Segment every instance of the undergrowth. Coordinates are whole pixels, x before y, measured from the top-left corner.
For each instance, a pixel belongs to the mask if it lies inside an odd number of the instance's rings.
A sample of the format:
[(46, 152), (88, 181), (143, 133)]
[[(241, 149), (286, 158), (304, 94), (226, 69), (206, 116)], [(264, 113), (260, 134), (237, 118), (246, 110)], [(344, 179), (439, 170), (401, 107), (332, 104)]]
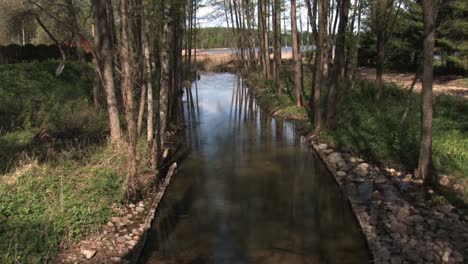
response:
[(123, 183), (126, 172), (126, 156), (123, 150), (114, 149), (106, 140), (108, 128), (106, 112), (93, 107), (91, 97), (92, 68), (87, 69), (87, 78), (81, 78), (80, 66), (75, 62), (68, 62), (62, 74), (56, 78), (54, 74), (57, 61), (28, 63), (0, 65), (0, 147), (0, 263), (43, 263), (51, 260), (60, 250), (100, 227), (112, 214), (111, 208), (113, 204), (120, 204), (123, 200)]

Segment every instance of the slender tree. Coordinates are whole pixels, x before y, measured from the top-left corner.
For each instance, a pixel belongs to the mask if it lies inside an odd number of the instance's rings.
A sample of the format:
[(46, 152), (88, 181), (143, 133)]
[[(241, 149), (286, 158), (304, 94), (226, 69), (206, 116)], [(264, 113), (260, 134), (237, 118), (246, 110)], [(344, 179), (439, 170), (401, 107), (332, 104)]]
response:
[(435, 22), (438, 10), (439, 0), (422, 0), (424, 24), (423, 60), (423, 66), (421, 112), (421, 133), (420, 150), (418, 171), (420, 176), (424, 179), (424, 184), (437, 184), (437, 176), (433, 168), (432, 155), (432, 139), (433, 117), (433, 61), (435, 37)]
[(282, 93), (280, 82), (281, 55), (281, 0), (272, 0), (273, 6), (273, 11), (274, 15), (273, 18), (274, 24), (273, 22), (274, 34), (274, 62), (275, 60), (274, 67), (274, 76), (276, 81), (278, 94)]
[(334, 129), (336, 128), (336, 122), (337, 102), (339, 101), (339, 97), (344, 89), (346, 85), (346, 79), (345, 74), (346, 66), (345, 64), (346, 60), (345, 56), (346, 44), (346, 30), (348, 18), (348, 13), (350, 1), (348, 0), (339, 0), (338, 4), (339, 8), (339, 19), (338, 34), (336, 44), (336, 50), (334, 62), (333, 77), (332, 84), (329, 93), (327, 112), (327, 124), (329, 128)]
[(295, 78), (295, 102), (296, 106), (302, 106), (302, 88), (303, 84), (302, 67), (302, 60), (300, 56), (299, 48), (298, 33), (297, 25), (296, 8), (296, 0), (291, 0), (291, 25), (292, 45), (292, 49), (294, 65)]
[(120, 1), (119, 12), (120, 10), (121, 32), (121, 39), (120, 56), (122, 77), (121, 78), (121, 88), (124, 104), (128, 138), (128, 157), (129, 161), (128, 170), (128, 174), (125, 182), (127, 194), (130, 199), (135, 199), (137, 194), (136, 178), (137, 168), (136, 152), (137, 136), (137, 132), (135, 116), (135, 87), (132, 78), (133, 77), (132, 68), (134, 65), (132, 48), (131, 27), (131, 20), (128, 3), (127, 1)]
[(114, 78), (112, 46), (112, 36), (108, 21), (106, 0), (97, 0), (91, 1), (92, 5), (94, 22), (95, 36), (94, 34), (95, 54), (99, 66), (100, 76), (106, 95), (107, 106), (109, 117), (110, 130), (111, 140), (114, 142), (120, 142), (121, 138), (121, 132), (119, 116), (119, 111), (117, 103)]
[(310, 109), (314, 109), (314, 123), (315, 131), (321, 130), (322, 122), (321, 95), (321, 90), (325, 83), (325, 78), (323, 78), (323, 64), (327, 62), (324, 59), (324, 52), (326, 52), (325, 45), (325, 40), (327, 29), (326, 30), (327, 21), (328, 5), (327, 7), (328, 1), (326, 0), (318, 0), (318, 21), (317, 44), (317, 51), (315, 56), (315, 60), (313, 88), (313, 96), (311, 96), (309, 104), (310, 104)]

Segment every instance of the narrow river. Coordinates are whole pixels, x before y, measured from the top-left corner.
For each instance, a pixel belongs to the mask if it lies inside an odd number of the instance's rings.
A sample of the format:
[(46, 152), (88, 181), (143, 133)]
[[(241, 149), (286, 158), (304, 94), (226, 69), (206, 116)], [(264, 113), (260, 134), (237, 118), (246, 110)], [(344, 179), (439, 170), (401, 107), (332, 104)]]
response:
[(192, 85), (192, 96), (194, 103), (185, 103), (186, 121), (188, 125), (187, 138), (192, 147), (192, 152), (180, 166), (157, 213), (157, 219), (140, 263), (202, 264), (207, 263), (292, 263), (367, 263), (369, 258), (364, 240), (346, 202), (332, 177), (324, 168), (314, 153), (307, 148), (300, 136), (295, 134), (293, 123), (274, 119), (258, 107), (240, 77), (234, 74), (212, 74), (202, 75), (200, 80)]

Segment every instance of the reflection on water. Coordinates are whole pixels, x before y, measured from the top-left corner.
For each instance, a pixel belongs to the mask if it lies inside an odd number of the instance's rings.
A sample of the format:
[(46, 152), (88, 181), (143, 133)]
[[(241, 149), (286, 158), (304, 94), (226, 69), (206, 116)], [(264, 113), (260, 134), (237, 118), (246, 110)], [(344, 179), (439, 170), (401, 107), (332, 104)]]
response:
[(293, 123), (276, 120), (261, 111), (240, 77), (232, 74), (210, 74), (202, 76), (186, 94), (186, 106), (187, 135), (192, 145), (192, 153), (181, 165), (165, 198), (143, 257), (142, 263), (361, 263), (368, 262), (368, 254), (364, 243), (346, 203), (332, 179), (314, 155), (301, 142), (301, 138), (295, 134)]

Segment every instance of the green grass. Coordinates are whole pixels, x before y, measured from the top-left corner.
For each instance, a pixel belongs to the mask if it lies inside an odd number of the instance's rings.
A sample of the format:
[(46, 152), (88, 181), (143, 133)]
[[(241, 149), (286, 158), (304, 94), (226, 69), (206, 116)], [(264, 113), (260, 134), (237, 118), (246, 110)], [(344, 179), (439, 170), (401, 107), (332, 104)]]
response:
[[(255, 73), (250, 73), (248, 79), (250, 87), (254, 87), (259, 95), (257, 98), (259, 104), (264, 108), (271, 112), (276, 112), (276, 115), (288, 119), (307, 119), (307, 112), (305, 108), (295, 106), (294, 100), (294, 96), (290, 93), (282, 94), (281, 95), (275, 92), (276, 88), (275, 82), (271, 80), (263, 80), (260, 75)], [(287, 82), (286, 83), (287, 86), (291, 86), (291, 83)], [(289, 90), (294, 88), (287, 88), (288, 92)]]
[[(79, 65), (75, 62), (68, 62), (62, 74), (57, 77), (54, 74), (58, 61), (48, 61), (46, 62), (38, 62), (0, 65), (0, 131), (22, 128), (29, 128), (41, 126), (52, 118), (53, 110), (61, 109), (66, 104), (72, 103), (76, 104), (86, 102), (91, 99), (92, 87), (90, 82), (91, 78), (84, 80), (80, 77)], [(88, 76), (91, 76), (92, 69), (88, 67)]]
[(0, 263), (42, 263), (51, 260), (61, 248), (94, 231), (107, 221), (112, 214), (111, 207), (114, 203), (120, 204), (123, 199), (123, 181), (126, 174), (126, 160), (125, 153), (120, 154), (104, 139), (108, 129), (106, 112), (93, 107), (91, 101), (91, 67), (87, 72), (89, 77), (85, 79), (80, 78), (79, 65), (74, 62), (68, 62), (64, 71), (58, 78), (54, 74), (57, 61), (0, 65), (0, 137)]
[[(399, 166), (410, 171), (417, 167), (419, 152), (420, 126), (420, 94), (414, 94), (411, 99), (411, 110), (405, 123), (400, 128), (400, 121), (404, 110), (407, 93), (395, 85), (386, 85), (384, 95), (379, 102), (374, 99), (374, 88), (373, 83), (362, 81), (356, 85), (354, 90), (347, 92), (341, 104), (338, 129), (334, 132), (324, 130), (322, 137), (342, 147), (361, 153), (378, 161)], [(450, 96), (437, 95), (434, 101), (433, 153), (434, 163), (439, 173), (452, 175), (461, 178), (468, 178), (468, 115), (468, 101)]]
[(22, 263), (40, 263), (45, 262), (54, 256), (59, 250), (61, 246), (65, 246), (79, 238), (96, 230), (112, 215), (111, 207), (113, 203), (120, 203), (123, 198), (123, 180), (126, 174), (121, 164), (125, 164), (121, 155), (116, 155), (109, 145), (103, 146), (88, 146), (57, 153), (56, 158), (46, 163), (39, 164), (33, 161), (20, 167), (14, 172), (2, 175), (0, 189), (0, 259), (1, 263), (11, 263), (17, 260)]

